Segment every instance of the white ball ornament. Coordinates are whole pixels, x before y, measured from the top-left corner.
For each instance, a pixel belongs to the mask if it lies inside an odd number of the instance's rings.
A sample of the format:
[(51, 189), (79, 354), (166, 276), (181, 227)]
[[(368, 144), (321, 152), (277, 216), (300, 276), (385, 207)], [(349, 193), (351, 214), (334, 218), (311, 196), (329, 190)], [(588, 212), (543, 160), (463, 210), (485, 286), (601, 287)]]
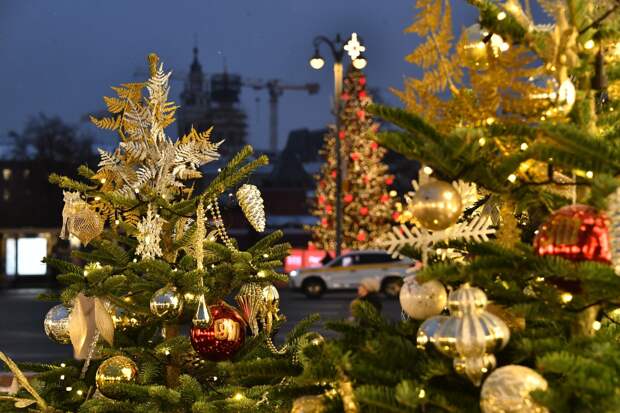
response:
[(417, 281), (415, 276), (410, 276), (405, 278), (399, 296), (401, 306), (404, 312), (409, 316), (418, 320), (423, 320), (441, 313), (446, 306), (447, 302), (447, 294), (444, 286), (438, 280), (433, 280), (420, 284)]
[(508, 365), (497, 369), (491, 373), (482, 386), (480, 398), (480, 406), (483, 413), (548, 413), (548, 409), (543, 406), (538, 405), (530, 395), (533, 390), (546, 390), (548, 387), (547, 381), (539, 374), (535, 371), (527, 367), (518, 365)]

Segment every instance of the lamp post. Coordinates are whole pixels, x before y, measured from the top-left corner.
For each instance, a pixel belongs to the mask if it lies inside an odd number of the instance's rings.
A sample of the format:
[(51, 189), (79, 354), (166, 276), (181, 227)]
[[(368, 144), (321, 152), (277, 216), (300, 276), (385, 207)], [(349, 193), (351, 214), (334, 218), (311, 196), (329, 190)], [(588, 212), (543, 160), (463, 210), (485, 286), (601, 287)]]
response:
[(365, 48), (359, 41), (356, 33), (352, 33), (351, 37), (345, 45), (339, 34), (332, 40), (324, 36), (316, 36), (313, 43), (315, 49), (314, 53), (309, 62), (312, 68), (319, 70), (325, 65), (325, 61), (320, 54), (319, 49), (321, 44), (326, 44), (331, 52), (333, 57), (334, 89), (334, 94), (332, 111), (336, 120), (336, 138), (335, 142), (336, 156), (336, 203), (335, 207), (336, 217), (335, 252), (336, 256), (341, 256), (342, 238), (342, 190), (343, 166), (341, 149), (340, 128), (340, 113), (342, 108), (341, 93), (342, 95), (343, 72), (342, 61), (346, 51), (350, 57), (353, 65), (356, 69), (361, 69), (366, 66), (367, 62), (363, 55)]

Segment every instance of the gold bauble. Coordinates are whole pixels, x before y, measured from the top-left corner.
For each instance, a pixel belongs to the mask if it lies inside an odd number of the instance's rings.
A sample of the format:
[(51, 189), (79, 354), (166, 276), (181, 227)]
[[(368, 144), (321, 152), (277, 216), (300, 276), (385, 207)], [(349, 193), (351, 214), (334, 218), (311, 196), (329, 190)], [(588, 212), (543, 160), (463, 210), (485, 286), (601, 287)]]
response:
[(108, 397), (113, 397), (112, 393), (108, 392), (108, 386), (112, 384), (129, 383), (134, 382), (139, 371), (136, 365), (130, 358), (123, 356), (115, 356), (103, 361), (97, 370), (95, 379), (98, 390), (104, 395)]
[(404, 312), (410, 317), (419, 320), (424, 320), (430, 317), (438, 315), (443, 311), (446, 306), (447, 300), (447, 293), (445, 287), (438, 280), (432, 280), (422, 283), (418, 283), (415, 276), (413, 275), (405, 278), (399, 294), (399, 301)]
[(496, 361), (493, 352), (500, 350), (508, 343), (510, 336), (510, 331), (506, 325), (500, 318), (485, 310), (487, 303), (487, 298), (483, 291), (465, 284), (458, 289), (450, 293), (448, 297), (448, 305), (450, 312), (450, 317), (441, 324), (433, 336), (433, 343), (440, 352), (454, 359), (453, 366), (457, 372), (469, 378), (476, 386), (480, 385), (482, 377), (489, 371), (495, 367)]
[(546, 390), (548, 386), (547, 382), (542, 376), (532, 369), (518, 365), (510, 365), (499, 368), (491, 373), (482, 386), (480, 398), (480, 406), (483, 413), (547, 413), (548, 409), (537, 404), (530, 395), (530, 392), (537, 390)]
[(119, 306), (111, 305), (109, 310), (111, 315), (112, 320), (114, 324), (115, 329), (122, 331), (139, 327), (143, 321), (138, 316)]
[(462, 205), (460, 193), (450, 184), (442, 181), (432, 181), (419, 187), (412, 199), (411, 208), (413, 215), (422, 226), (427, 229), (437, 231), (445, 229), (456, 223), (462, 212)]
[(69, 317), (71, 310), (62, 304), (58, 304), (49, 310), (44, 320), (44, 330), (47, 336), (52, 340), (60, 344), (70, 344), (70, 338), (68, 326), (69, 324)]
[(183, 300), (182, 296), (174, 286), (165, 286), (154, 293), (150, 301), (150, 309), (152, 313), (158, 317), (168, 320), (176, 319), (181, 314), (183, 307)]
[(312, 396), (303, 396), (298, 398), (294, 400), (291, 410), (291, 413), (320, 413), (325, 412), (324, 397), (320, 395), (316, 395)]

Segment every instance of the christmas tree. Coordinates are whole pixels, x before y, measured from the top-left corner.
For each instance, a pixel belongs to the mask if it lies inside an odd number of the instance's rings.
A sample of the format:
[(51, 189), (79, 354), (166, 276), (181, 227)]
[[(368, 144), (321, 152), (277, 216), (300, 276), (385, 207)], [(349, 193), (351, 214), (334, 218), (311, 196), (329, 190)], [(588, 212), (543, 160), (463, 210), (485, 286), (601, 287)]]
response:
[[(200, 167), (219, 158), (218, 148), (224, 143), (211, 140), (211, 131), (192, 131), (175, 141), (166, 136), (166, 128), (174, 122), (175, 104), (168, 101), (170, 72), (165, 73), (156, 55), (149, 55), (151, 77), (145, 83), (129, 83), (113, 88), (118, 96), (104, 98), (111, 117), (91, 120), (99, 127), (118, 133), (119, 145), (113, 152), (100, 151), (101, 159), (97, 172), (84, 166), (79, 169), (81, 181), (53, 174), (50, 180), (65, 190), (62, 237), (76, 236), (87, 248), (73, 254), (84, 266), (48, 257), (47, 262), (60, 270), (59, 281), (66, 285), (59, 297), (63, 303), (52, 308), (45, 318), (45, 331), (52, 340), (73, 346), (76, 359), (58, 364), (16, 364), (0, 353), (21, 386), (16, 394), (0, 396), (0, 410), (49, 412), (157, 412), (270, 411), (290, 403), (290, 396), (279, 396), (270, 388), (299, 369), (295, 351), (309, 322), (303, 322), (288, 337), (282, 348), (276, 348), (271, 339), (283, 318), (278, 309), (278, 293), (272, 282), (287, 280), (278, 271), (289, 245), (277, 243), (282, 233), (271, 233), (244, 252), (239, 250), (235, 240), (228, 236), (218, 204), (220, 198), (242, 183), (256, 168), (268, 162), (263, 155), (252, 160), (249, 146), (232, 158), (199, 194), (195, 189), (202, 174)], [(264, 231), (265, 215), (259, 189), (245, 183), (235, 192), (241, 208), (256, 231)], [(224, 298), (234, 294), (238, 309), (224, 302)], [(283, 394), (291, 387), (283, 383), (277, 390)], [(35, 372), (29, 380), (21, 371)]]
[[(379, 143), (423, 164), (420, 182), (414, 182), (398, 226), (376, 242), (396, 253), (419, 257), (426, 265), (404, 283), (399, 300), (409, 319), (396, 323), (388, 322), (363, 302), (354, 308), (355, 320), (330, 324), (340, 337), (304, 351), (330, 369), (313, 368), (315, 380), (326, 383), (349, 383), (351, 398), (333, 396), (331, 387), (307, 397), (326, 411), (362, 412), (620, 412), (620, 354), (618, 248), (618, 119), (620, 73), (618, 63), (618, 1), (559, 0), (534, 2), (479, 0), (468, 1), (479, 10), (479, 23), (465, 29), (459, 40), (454, 41), (449, 0), (418, 0), (415, 22), (405, 31), (421, 36), (421, 45), (406, 59), (424, 70), (422, 77), (407, 79), (400, 94), (406, 109), (372, 106), (370, 112), (400, 128), (376, 135)], [(551, 22), (536, 24), (531, 10), (539, 5)]]
[(368, 249), (372, 237), (389, 230), (393, 212), (393, 201), (388, 188), (394, 178), (389, 173), (388, 168), (382, 161), (387, 151), (375, 142), (368, 140), (368, 136), (375, 133), (379, 128), (365, 108), (372, 102), (366, 88), (366, 78), (361, 71), (351, 66), (343, 82), (342, 105), (339, 115), (340, 129), (327, 134), (321, 153), (325, 160), (320, 173), (316, 178), (316, 203), (311, 213), (319, 219), (318, 224), (312, 227), (313, 239), (318, 248), (328, 251), (335, 251), (336, 211), (336, 182), (337, 166), (336, 139), (341, 139), (343, 224), (342, 229), (342, 249)]

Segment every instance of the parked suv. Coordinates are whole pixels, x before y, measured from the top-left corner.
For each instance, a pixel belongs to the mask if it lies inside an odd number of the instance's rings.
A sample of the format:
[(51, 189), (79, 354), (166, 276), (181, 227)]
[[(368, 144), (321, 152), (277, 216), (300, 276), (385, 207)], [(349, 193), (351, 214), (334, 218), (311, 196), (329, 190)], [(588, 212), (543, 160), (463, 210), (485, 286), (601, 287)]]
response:
[(383, 251), (354, 251), (336, 258), (329, 262), (323, 267), (295, 270), (290, 272), (289, 284), (292, 288), (301, 289), (308, 298), (317, 298), (323, 295), (327, 290), (348, 289), (355, 289), (364, 278), (374, 278), (380, 280), (381, 291), (391, 297), (398, 297), (403, 277), (407, 276), (406, 271), (414, 262), (409, 259), (401, 259), (395, 258)]

